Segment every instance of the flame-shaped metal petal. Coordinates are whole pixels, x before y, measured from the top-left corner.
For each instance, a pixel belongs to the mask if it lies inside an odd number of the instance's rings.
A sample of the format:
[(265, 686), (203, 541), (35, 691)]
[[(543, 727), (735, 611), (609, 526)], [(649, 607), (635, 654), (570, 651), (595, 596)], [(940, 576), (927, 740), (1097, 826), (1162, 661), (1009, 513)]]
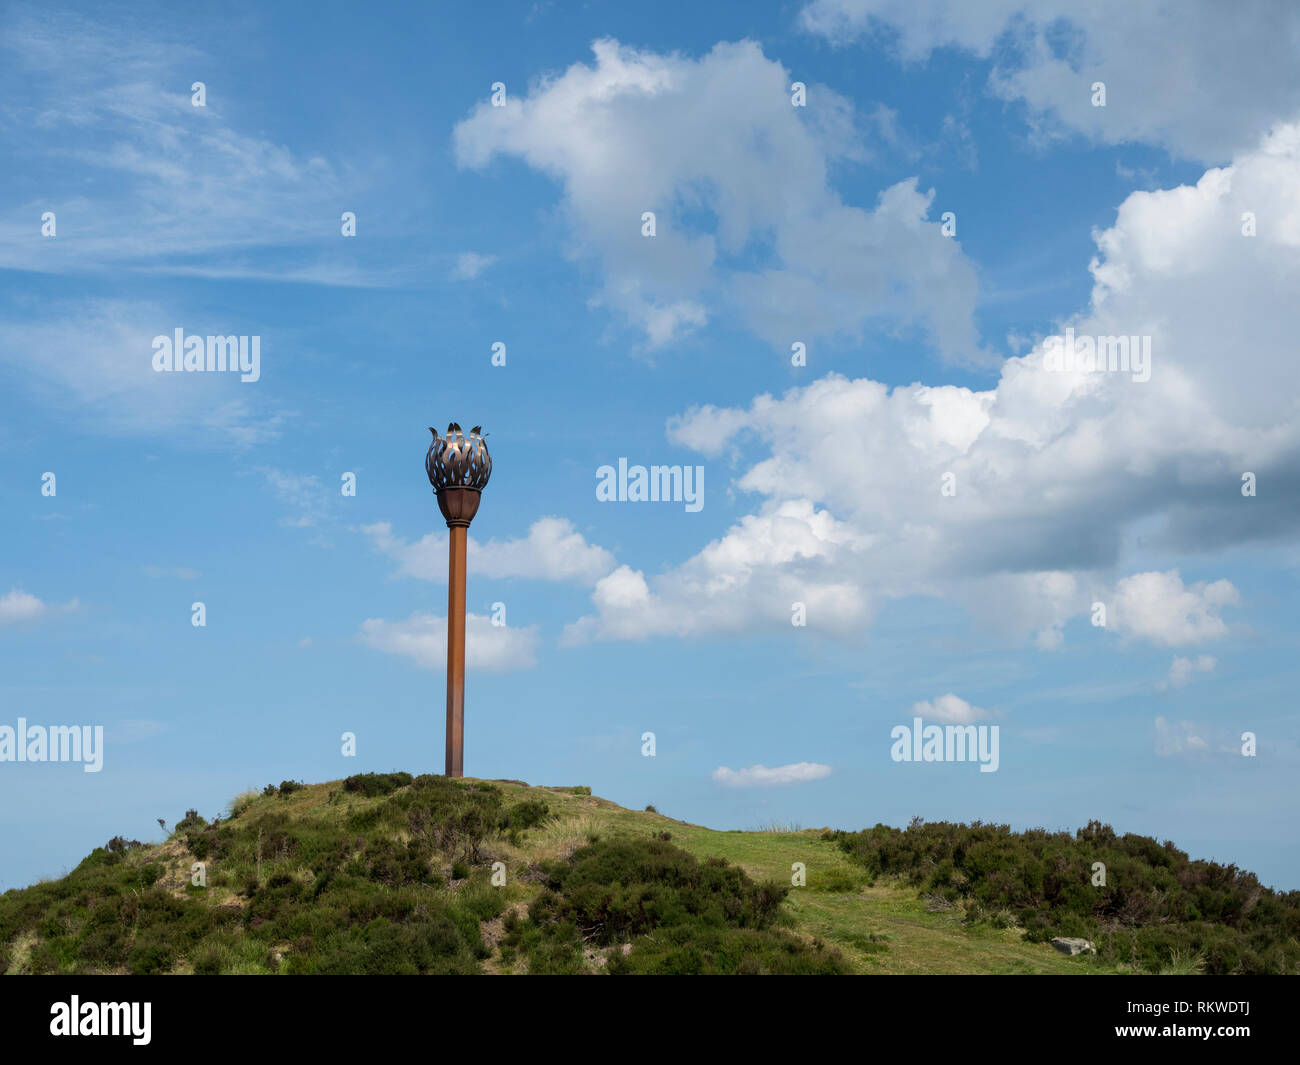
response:
[(435, 492), (450, 487), (467, 487), (481, 490), (487, 484), (491, 474), (492, 464), (486, 443), (477, 426), (467, 438), (456, 422), (449, 425), (446, 436), (439, 436), (432, 428), (433, 439), (425, 459), (426, 472)]

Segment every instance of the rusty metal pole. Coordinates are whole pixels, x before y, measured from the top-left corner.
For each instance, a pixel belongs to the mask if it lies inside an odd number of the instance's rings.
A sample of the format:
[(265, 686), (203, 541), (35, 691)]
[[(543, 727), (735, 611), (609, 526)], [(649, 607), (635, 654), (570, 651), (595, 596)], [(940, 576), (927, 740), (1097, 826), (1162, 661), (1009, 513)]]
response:
[(458, 524), (450, 527), (448, 614), (446, 735), (446, 776), (463, 777), (464, 722), (464, 699), (467, 525)]
[(430, 427), (433, 439), (425, 459), (426, 472), (449, 530), (449, 560), (446, 743), (446, 777), (463, 777), (465, 664), (466, 660), (466, 587), (467, 531), (479, 507), (482, 490), (490, 478), (492, 462), (479, 427), (474, 427), (466, 438), (456, 423), (452, 423), (443, 437)]

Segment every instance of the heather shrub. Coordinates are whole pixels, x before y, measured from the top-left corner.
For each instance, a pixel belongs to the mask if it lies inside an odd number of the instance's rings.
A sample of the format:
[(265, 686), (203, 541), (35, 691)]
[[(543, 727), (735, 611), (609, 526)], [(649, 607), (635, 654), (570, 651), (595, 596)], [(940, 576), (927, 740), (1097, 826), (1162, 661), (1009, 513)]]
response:
[(529, 972), (575, 972), (583, 943), (606, 948), (610, 973), (834, 973), (848, 970), (838, 953), (821, 944), (810, 945), (775, 926), (789, 888), (774, 882), (755, 883), (740, 869), (719, 858), (703, 861), (659, 838), (598, 842), (576, 850), (568, 861), (546, 866), (546, 886), (530, 907), (528, 922), (512, 922), (506, 929), (506, 944), (528, 959)]
[[(1103, 960), (1154, 973), (1187, 966), (1190, 958), (1207, 973), (1292, 973), (1300, 970), (1300, 892), (1278, 893), (1262, 886), (1253, 874), (1214, 862), (1194, 861), (1171, 843), (1133, 834), (1118, 835), (1111, 826), (1093, 821), (1073, 834), (1036, 829), (1013, 833), (1007, 825), (913, 822), (905, 831), (882, 825), (859, 832), (827, 834), (872, 877), (884, 875), (902, 878), (926, 894), (937, 894), (964, 905), (969, 921), (1022, 926), (1028, 940), (1042, 942), (1059, 935), (1092, 939)], [(1106, 868), (1106, 885), (1093, 886), (1093, 865), (1100, 861)]]

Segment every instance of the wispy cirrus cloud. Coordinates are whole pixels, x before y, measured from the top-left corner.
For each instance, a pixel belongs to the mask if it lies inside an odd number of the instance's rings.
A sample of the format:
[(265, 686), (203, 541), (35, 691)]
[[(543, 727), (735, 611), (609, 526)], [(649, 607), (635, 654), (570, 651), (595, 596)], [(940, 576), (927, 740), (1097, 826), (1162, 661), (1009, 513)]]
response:
[[(24, 180), (11, 186), (0, 177), (0, 267), (47, 273), (82, 273), (126, 269), (217, 278), (261, 278), (333, 285), (387, 284), (393, 280), (393, 263), (378, 264), (379, 276), (364, 263), (324, 256), (322, 249), (339, 241), (341, 204), (371, 180), (369, 175), (311, 148), (298, 149), (244, 129), (239, 101), (213, 83), (203, 106), (194, 106), (190, 89), (196, 72), (213, 69), (213, 61), (193, 41), (169, 36), (161, 20), (150, 24), (31, 9), (15, 16), (0, 39), (0, 83), (7, 121), (0, 124), (0, 153), (24, 159)], [(56, 235), (42, 235), (40, 220), (46, 210), (55, 213)]]
[(712, 777), (715, 782), (726, 787), (753, 787), (780, 786), (825, 779), (831, 775), (832, 769), (828, 765), (806, 762), (800, 762), (770, 768), (760, 764), (739, 770), (733, 770), (725, 766), (714, 769)]
[(215, 373), (158, 373), (153, 368), (153, 339), (181, 327), (190, 333), (228, 334), (234, 331), (227, 322), (213, 328), (172, 308), (152, 301), (98, 298), (73, 301), (54, 300), (44, 303), (38, 316), (20, 307), (21, 315), (0, 318), (0, 370), (45, 406), (81, 428), (113, 435), (161, 436), (180, 432), (184, 447), (245, 447), (277, 438), (285, 416), (279, 407), (255, 387), (240, 383), (238, 375)]
[(496, 256), (472, 252), (465, 252), (458, 255), (450, 276), (453, 281), (464, 281), (476, 279), (496, 262)]
[(1203, 735), (1204, 727), (1189, 721), (1171, 722), (1159, 716), (1154, 719), (1155, 741), (1155, 753), (1160, 757), (1170, 757), (1206, 755), (1211, 752), (1211, 744)]
[(329, 498), (319, 477), (314, 474), (299, 474), (271, 467), (257, 467), (257, 471), (276, 498), (290, 513), (278, 519), (280, 525), (297, 528), (311, 528), (320, 524), (328, 512)]
[(164, 567), (150, 564), (143, 567), (143, 572), (149, 577), (158, 579), (171, 578), (183, 580), (196, 580), (200, 575), (199, 571), (186, 567)]

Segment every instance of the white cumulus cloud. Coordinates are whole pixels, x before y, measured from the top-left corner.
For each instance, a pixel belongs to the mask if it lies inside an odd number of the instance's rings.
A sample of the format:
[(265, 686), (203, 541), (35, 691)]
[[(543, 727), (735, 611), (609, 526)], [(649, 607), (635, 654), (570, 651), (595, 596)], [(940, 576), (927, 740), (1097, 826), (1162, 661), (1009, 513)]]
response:
[(973, 705), (953, 693), (948, 693), (938, 697), (932, 701), (917, 701), (912, 708), (912, 713), (924, 719), (950, 724), (970, 724), (995, 716), (988, 711)]
[[(615, 567), (614, 556), (602, 547), (588, 543), (569, 520), (557, 517), (544, 517), (532, 522), (527, 537), (484, 542), (468, 537), (467, 572), (490, 578), (520, 578), (593, 584)], [(397, 561), (399, 575), (446, 583), (448, 538), (446, 532), (431, 533), (412, 543), (394, 535), (390, 523), (380, 522), (361, 527), (377, 549)]]
[[(1226, 613), (1241, 597), (1227, 580), (1184, 582), (1177, 568), (1152, 573), (1133, 564), (1137, 542), (1166, 558), (1210, 554), (1235, 545), (1288, 541), (1300, 520), (1300, 496), (1289, 490), (1300, 462), (1300, 373), (1292, 339), (1300, 330), (1300, 125), (1280, 127), (1225, 168), (1208, 171), (1194, 185), (1132, 194), (1121, 204), (1113, 227), (1097, 232), (1089, 307), (1055, 324), (1083, 336), (1150, 337), (1150, 377), (1049, 369), (1044, 340), (1005, 362), (996, 385), (986, 390), (918, 383), (897, 386), (835, 374), (737, 407), (697, 406), (669, 420), (668, 439), (713, 457), (730, 449), (738, 470), (732, 487), (755, 498), (753, 511), (682, 563), (654, 575), (629, 563), (594, 586), (593, 612), (568, 628), (566, 640), (789, 628), (794, 603), (805, 604), (807, 629), (834, 638), (864, 630), (883, 601), (917, 595), (957, 602), (983, 627), (1032, 634), (1045, 651), (1063, 644), (1066, 623), (1105, 602), (1115, 631), (1164, 646), (1182, 646), (1227, 635)], [(1253, 238), (1241, 235), (1241, 215), (1248, 210), (1269, 221)], [(1244, 470), (1271, 489), (1242, 496)]]
[(1177, 570), (1136, 574), (1118, 581), (1113, 611), (1109, 612), (1108, 623), (1118, 631), (1135, 635), (1164, 646), (1179, 646), (1221, 638), (1228, 633), (1227, 626), (1220, 615), (1222, 607), (1240, 603), (1240, 596), (1236, 588), (1226, 580), (1185, 585)]
[(1167, 678), (1156, 686), (1160, 690), (1184, 688), (1197, 673), (1210, 673), (1217, 667), (1217, 661), (1213, 656), (1200, 655), (1195, 659), (1185, 657), (1175, 656), (1171, 664)]
[[(359, 638), (364, 644), (376, 650), (406, 658), (423, 669), (444, 669), (446, 665), (447, 633), (447, 618), (417, 611), (404, 620), (367, 619), (360, 624)], [(466, 669), (499, 672), (528, 668), (535, 665), (539, 638), (536, 627), (514, 628), (493, 625), (489, 617), (468, 613), (466, 619)]]
[[(1187, 158), (1216, 162), (1247, 145), (1272, 124), (1300, 115), (1300, 79), (1278, 75), (1294, 68), (1300, 31), (1300, 7), (1285, 0), (1262, 0), (1227, 5), (1216, 0), (1182, 0), (1175, 4), (1135, 3), (1130, 0), (868, 0), (814, 0), (800, 12), (803, 27), (840, 45), (879, 33), (907, 63), (925, 61), (935, 49), (954, 48), (994, 62), (987, 81), (991, 93), (1005, 100), (1025, 103), (1034, 131), (1043, 137), (1078, 131), (1108, 145), (1136, 141), (1157, 144)], [(1107, 87), (1106, 107), (1092, 106), (1092, 85), (1100, 80)]]
[(0, 598), (0, 625), (44, 620), (55, 615), (75, 611), (79, 605), (78, 599), (74, 599), (63, 605), (49, 604), (19, 588), (14, 588)]
[[(604, 38), (593, 43), (594, 65), (576, 63), (498, 108), (483, 103), (455, 128), (455, 149), (460, 165), (483, 170), (499, 155), (519, 158), (561, 184), (573, 257), (597, 260), (605, 273), (599, 301), (625, 316), (655, 346), (667, 344), (709, 321), (713, 304), (730, 307), (762, 338), (787, 351), (793, 336), (859, 335), (872, 326), (918, 323), (946, 357), (970, 361), (982, 359), (972, 321), (978, 284), (973, 266), (930, 214), (933, 194), (910, 178), (881, 190), (874, 206), (847, 205), (827, 180), (832, 164), (865, 155), (849, 102), (822, 86), (811, 87), (817, 106), (791, 107), (791, 73), (753, 42), (720, 43), (699, 59), (640, 50)], [(655, 214), (655, 235), (643, 236), (643, 214)]]

